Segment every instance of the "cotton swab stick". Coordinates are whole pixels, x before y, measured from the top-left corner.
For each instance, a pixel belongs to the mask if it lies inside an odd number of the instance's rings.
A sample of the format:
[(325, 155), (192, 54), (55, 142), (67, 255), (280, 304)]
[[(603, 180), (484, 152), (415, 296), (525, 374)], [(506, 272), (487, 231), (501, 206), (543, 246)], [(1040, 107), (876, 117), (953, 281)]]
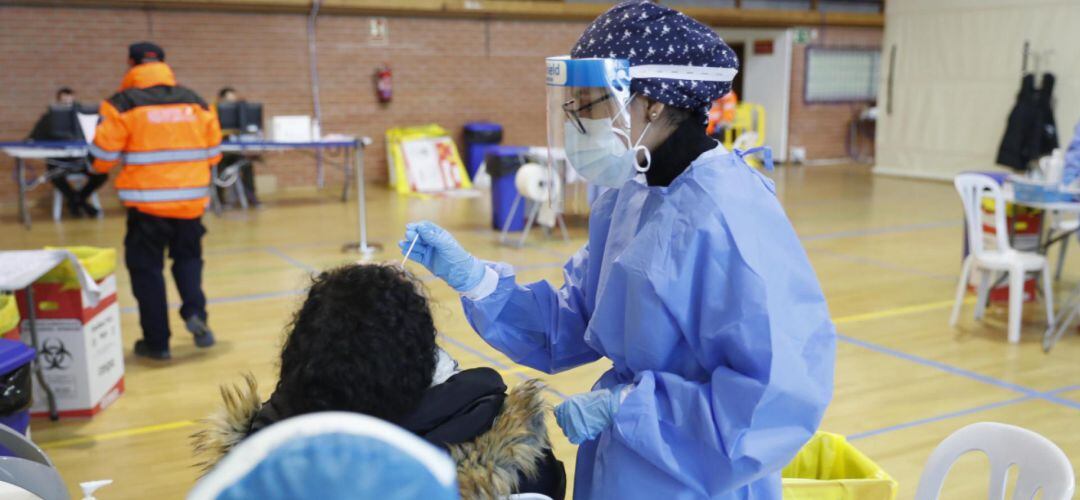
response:
[(400, 267), (404, 268), (419, 238), (419, 234), (417, 234), (412, 241), (405, 254)]

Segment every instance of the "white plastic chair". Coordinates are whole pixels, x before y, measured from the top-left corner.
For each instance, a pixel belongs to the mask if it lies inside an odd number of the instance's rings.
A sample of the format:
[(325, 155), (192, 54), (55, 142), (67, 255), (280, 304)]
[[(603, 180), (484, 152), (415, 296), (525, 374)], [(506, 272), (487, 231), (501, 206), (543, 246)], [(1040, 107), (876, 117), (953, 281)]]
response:
[[(63, 194), (57, 189), (53, 188), (52, 217), (55, 222), (59, 222), (62, 218), (63, 208), (65, 201)], [(88, 177), (83, 174), (68, 174), (66, 177), (67, 181), (72, 185), (72, 189), (77, 190), (81, 189), (88, 181)], [(97, 218), (103, 218), (104, 214), (98, 193), (94, 191), (88, 200), (89, 204), (98, 210)]]
[(0, 425), (0, 444), (10, 450), (12, 456), (0, 456), (0, 484), (4, 484), (2, 498), (20, 499), (25, 497), (64, 500), (70, 499), (67, 487), (54, 465), (45, 453), (25, 436), (4, 425)]
[[(437, 493), (435, 498), (428, 496), (424, 500), (458, 498), (455, 463), (445, 452), (402, 428), (370, 416), (347, 412), (322, 412), (293, 417), (261, 430), (232, 449), (188, 494), (187, 500), (214, 500), (232, 491), (230, 498), (257, 498), (261, 500), (325, 498), (328, 489), (336, 499), (343, 484), (340, 480), (346, 475), (359, 476), (362, 480), (347, 483), (353, 486), (360, 484), (368, 491), (353, 491), (348, 498), (373, 498), (388, 486), (386, 476), (378, 477), (387, 470), (379, 464), (388, 457), (398, 458), (396, 466), (413, 473), (426, 470), (425, 474), (412, 476), (408, 490), (392, 498), (420, 498), (416, 492)], [(312, 484), (330, 484), (328, 488), (316, 488), (297, 482), (295, 475), (281, 474), (281, 464), (287, 464), (292, 471), (320, 471), (320, 477), (311, 477)], [(318, 439), (332, 437), (339, 451), (324, 454), (313, 453)], [(319, 467), (331, 459), (336, 460), (335, 468)], [(268, 490), (277, 490), (273, 496), (255, 496)], [(249, 480), (254, 486), (235, 486)], [(334, 483), (313, 483), (326, 480), (338, 481)], [(264, 462), (270, 463), (270, 467), (260, 468)], [(353, 450), (345, 454), (339, 450)]]
[(1080, 219), (1073, 215), (1066, 214), (1061, 212), (1055, 212), (1051, 214), (1052, 222), (1051, 221), (1052, 234), (1069, 234), (1061, 239), (1060, 243), (1059, 255), (1055, 273), (1055, 281), (1060, 281), (1064, 265), (1067, 247), (1073, 233), (1080, 231)]
[[(1054, 323), (1052, 285), (1048, 261), (1045, 256), (1032, 252), (1018, 251), (1010, 247), (1005, 213), (1006, 205), (1001, 188), (993, 178), (979, 174), (959, 174), (953, 182), (963, 202), (969, 254), (964, 260), (960, 279), (957, 286), (956, 299), (950, 320), (950, 326), (956, 325), (969, 280), (973, 272), (979, 272), (975, 318), (980, 320), (983, 316), (994, 272), (1003, 272), (1008, 276), (1009, 290), (1008, 342), (1019, 343), (1024, 290), (1024, 278), (1028, 272), (1041, 272), (1047, 321), (1050, 326)], [(990, 198), (994, 203), (994, 228), (995, 248), (989, 250), (984, 242), (981, 205), (984, 198)]]
[(1013, 495), (1014, 500), (1030, 500), (1041, 489), (1043, 500), (1068, 500), (1072, 498), (1075, 487), (1075, 479), (1072, 467), (1066, 455), (1053, 442), (1032, 431), (1011, 425), (989, 422), (981, 422), (966, 426), (950, 435), (932, 452), (921, 477), (915, 497), (916, 500), (935, 500), (939, 497), (945, 478), (953, 464), (961, 456), (972, 451), (982, 451), (988, 456), (990, 463), (990, 483), (989, 500), (1004, 500), (1010, 468), (1015, 465), (1019, 468)]

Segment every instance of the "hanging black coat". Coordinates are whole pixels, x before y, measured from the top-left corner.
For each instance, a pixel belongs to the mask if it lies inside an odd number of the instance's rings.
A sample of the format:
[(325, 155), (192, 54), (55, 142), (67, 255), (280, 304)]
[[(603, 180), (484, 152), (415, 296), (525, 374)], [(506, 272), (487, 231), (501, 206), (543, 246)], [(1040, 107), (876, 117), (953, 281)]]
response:
[(1058, 144), (1057, 134), (1052, 107), (1052, 93), (1055, 79), (1051, 73), (1044, 74), (1042, 88), (1035, 89), (1035, 76), (1029, 73), (1023, 77), (1021, 87), (1015, 104), (1008, 118), (1006, 130), (997, 155), (997, 163), (1021, 171), (1025, 171), (1030, 161), (1050, 153)]
[(1040, 87), (1037, 91), (1036, 123), (1034, 128), (1030, 131), (1030, 137), (1026, 144), (1025, 156), (1035, 159), (1051, 154), (1059, 145), (1055, 119), (1053, 113), (1053, 91), (1055, 83), (1055, 76), (1050, 73), (1044, 73)]

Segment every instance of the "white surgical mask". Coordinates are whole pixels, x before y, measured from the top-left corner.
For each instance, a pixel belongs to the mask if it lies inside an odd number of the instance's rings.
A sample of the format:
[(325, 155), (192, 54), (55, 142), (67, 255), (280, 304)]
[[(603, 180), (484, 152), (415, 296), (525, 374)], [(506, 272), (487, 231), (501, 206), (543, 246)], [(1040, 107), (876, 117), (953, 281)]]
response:
[[(651, 164), (651, 155), (647, 148), (640, 143), (651, 123), (646, 126), (634, 147), (629, 147), (629, 138), (624, 131), (615, 127), (612, 118), (592, 119), (580, 118), (581, 123), (585, 130), (584, 135), (569, 121), (565, 123), (565, 150), (569, 162), (581, 176), (596, 185), (614, 188), (620, 187), (633, 177), (638, 172), (646, 172)], [(643, 152), (646, 162), (644, 166), (639, 165), (636, 159), (638, 150)]]

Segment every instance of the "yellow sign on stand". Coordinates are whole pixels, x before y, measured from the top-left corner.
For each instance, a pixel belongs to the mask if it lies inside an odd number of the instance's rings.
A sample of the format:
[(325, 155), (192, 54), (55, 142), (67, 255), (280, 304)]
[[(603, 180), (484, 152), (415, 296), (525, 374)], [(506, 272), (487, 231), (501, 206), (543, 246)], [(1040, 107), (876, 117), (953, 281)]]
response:
[(399, 194), (428, 194), (473, 188), (456, 146), (446, 129), (434, 124), (421, 126), (391, 128), (386, 132), (386, 137), (390, 184)]

